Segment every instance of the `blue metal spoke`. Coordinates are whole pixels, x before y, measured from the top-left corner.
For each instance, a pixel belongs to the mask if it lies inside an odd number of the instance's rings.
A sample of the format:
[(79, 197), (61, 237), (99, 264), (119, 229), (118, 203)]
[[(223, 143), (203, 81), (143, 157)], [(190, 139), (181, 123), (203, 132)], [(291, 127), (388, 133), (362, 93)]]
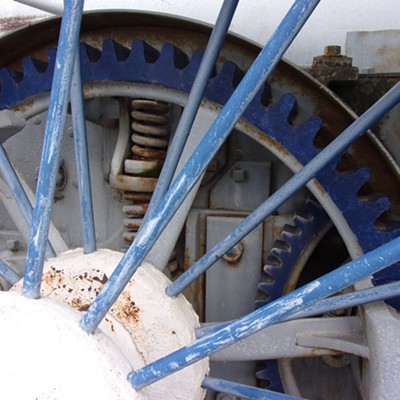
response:
[(198, 361), (228, 346), (288, 317), (321, 299), (337, 292), (399, 261), (400, 257), (400, 237), (399, 237), (360, 257), (298, 289), (268, 304), (233, 322), (214, 333), (200, 339), (136, 371), (129, 374), (128, 379), (135, 389), (140, 389)]
[(350, 126), (289, 180), (237, 226), (228, 236), (216, 245), (193, 265), (193, 266), (168, 287), (166, 291), (169, 296), (175, 296), (180, 293), (202, 274), (206, 271), (220, 258), (288, 199), (299, 189), (308, 183), (321, 169), (338, 156), (355, 140), (381, 119), (385, 113), (395, 106), (400, 100), (400, 84), (398, 84), (388, 92)]
[(212, 125), (199, 145), (172, 184), (170, 188), (147, 222), (142, 227), (135, 240), (103, 288), (82, 319), (81, 326), (86, 332), (93, 333), (111, 306), (115, 301), (137, 269), (161, 233), (193, 187), (200, 178), (210, 162), (233, 128), (248, 105), (260, 89), (283, 55), (319, 2), (319, 0), (297, 0), (291, 8), (266, 45), (254, 62)]
[[(0, 144), (0, 170), (8, 186), (17, 202), (23, 216), (28, 226), (31, 226), (33, 210), (32, 212), (32, 206), (16, 172), (2, 144)], [(46, 250), (46, 254), (50, 257), (54, 257), (56, 254), (49, 241), (48, 240)]]
[(254, 400), (302, 400), (302, 398), (292, 396), (268, 390), (250, 386), (216, 378), (206, 377), (203, 382), (202, 385), (203, 388), (212, 390), (216, 392), (220, 392), (224, 393), (242, 398)]
[(11, 286), (15, 285), (21, 278), (9, 265), (2, 260), (0, 260), (0, 276), (4, 278)]
[(209, 80), (215, 66), (216, 61), (235, 11), (239, 0), (225, 0), (222, 6), (214, 28), (205, 51), (184, 109), (173, 138), (168, 150), (166, 159), (158, 180), (147, 211), (143, 221), (145, 223), (161, 200), (168, 188), (171, 182), (176, 169), (188, 136), (191, 129), (199, 107)]
[[(375, 302), (387, 300), (394, 297), (400, 296), (400, 281), (393, 282), (371, 288), (335, 296), (321, 300), (309, 307), (304, 308), (303, 310), (295, 313), (283, 320), (285, 321), (290, 321), (302, 318), (310, 317), (338, 310), (347, 309)], [(219, 330), (232, 322), (233, 321), (209, 325), (196, 330), (196, 337), (197, 339), (208, 335)]]
[(81, 77), (79, 52), (77, 52), (75, 62), (72, 80), (71, 93), (71, 105), (73, 128), (73, 132), (75, 148), (75, 154), (77, 166), (78, 185), (80, 197), (80, 203), (82, 224), (83, 242), (84, 254), (93, 253), (96, 249), (96, 244), (94, 220), (92, 199), (90, 171), (86, 128), (84, 110), (84, 106)]
[(35, 298), (40, 298), (40, 286), (43, 268), (45, 245), (49, 229), (52, 208), (53, 204), (62, 137), (64, 128), (71, 85), (74, 62), (77, 51), (79, 38), (79, 30), (83, 7), (83, 0), (66, 0), (61, 26), (52, 87), (50, 98), (49, 108), (44, 138), (44, 142), (38, 180), (28, 249), (23, 288), (23, 293), (26, 297)]

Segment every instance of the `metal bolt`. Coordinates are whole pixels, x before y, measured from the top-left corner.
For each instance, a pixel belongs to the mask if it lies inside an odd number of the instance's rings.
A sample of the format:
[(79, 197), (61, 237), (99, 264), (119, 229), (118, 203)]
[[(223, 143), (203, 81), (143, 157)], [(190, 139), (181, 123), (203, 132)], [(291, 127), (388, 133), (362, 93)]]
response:
[(325, 47), (324, 51), (324, 55), (329, 57), (332, 56), (340, 56), (341, 54), (341, 46), (335, 45), (329, 45)]
[(13, 239), (9, 239), (11, 240), (7, 240), (6, 243), (7, 249), (11, 251), (15, 251), (19, 250), (20, 246), (20, 244), (19, 240)]
[(240, 242), (234, 246), (224, 254), (223, 259), (229, 263), (233, 264), (234, 263), (238, 262), (242, 256), (244, 251), (244, 247), (242, 243)]
[(234, 182), (239, 183), (244, 181), (246, 176), (246, 171), (241, 169), (242, 168), (235, 168), (231, 170), (231, 177)]

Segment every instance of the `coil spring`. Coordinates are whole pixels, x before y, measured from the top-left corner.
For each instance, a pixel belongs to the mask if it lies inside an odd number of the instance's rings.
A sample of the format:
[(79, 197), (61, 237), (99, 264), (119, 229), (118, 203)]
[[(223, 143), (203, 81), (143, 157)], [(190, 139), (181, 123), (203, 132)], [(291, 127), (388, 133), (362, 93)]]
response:
[[(169, 140), (169, 124), (170, 104), (151, 100), (137, 99), (131, 100), (131, 111), (132, 145), (129, 158), (126, 159), (124, 165), (125, 174), (144, 178), (148, 177), (154, 178), (158, 177), (164, 160), (166, 156), (166, 152)], [(149, 203), (151, 197), (151, 193), (138, 192), (124, 192), (123, 199), (132, 204), (124, 205), (122, 210), (126, 216), (124, 220), (124, 225), (125, 231), (123, 237), (129, 246), (132, 243), (141, 224)]]

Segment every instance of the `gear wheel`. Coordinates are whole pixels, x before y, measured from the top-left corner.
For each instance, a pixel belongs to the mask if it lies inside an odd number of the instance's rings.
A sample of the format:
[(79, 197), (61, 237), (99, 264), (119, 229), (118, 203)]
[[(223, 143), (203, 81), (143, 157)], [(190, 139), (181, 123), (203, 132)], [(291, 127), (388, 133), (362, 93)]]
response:
[[(80, 49), (82, 77), (83, 84), (112, 81), (158, 85), (184, 92), (189, 92), (201, 59), (201, 53), (194, 53), (190, 59), (179, 49), (170, 44), (165, 44), (160, 52), (142, 40), (134, 40), (131, 50), (111, 40), (105, 40), (101, 51), (83, 43)], [(390, 201), (384, 196), (361, 198), (358, 195), (360, 189), (370, 178), (370, 172), (365, 166), (341, 173), (337, 168), (339, 157), (315, 177), (343, 215), (356, 237), (363, 251), (368, 251), (398, 236), (400, 232), (398, 228), (378, 229), (375, 224), (376, 220), (390, 208)], [(300, 125), (291, 125), (290, 118), (296, 107), (296, 99), (292, 94), (286, 93), (275, 104), (268, 104), (271, 88), (267, 83), (246, 110), (243, 117), (290, 153), (302, 164), (307, 164), (320, 150), (315, 144), (315, 140), (323, 124), (322, 118), (314, 115)], [(55, 60), (55, 50), (49, 50), (47, 63), (31, 58), (25, 58), (23, 62), (23, 74), (4, 68), (0, 70), (0, 110), (12, 108), (34, 96), (50, 90)], [(275, 298), (281, 292), (291, 268), (295, 262), (293, 258), (300, 251), (286, 252), (277, 247), (272, 250), (272, 255), (283, 263), (278, 269), (274, 264), (267, 265), (263, 277), (272, 276), (275, 282), (269, 284), (268, 279), (262, 280), (259, 287), (260, 294)], [(205, 95), (208, 100), (223, 105), (237, 85), (244, 73), (233, 63), (226, 62), (218, 73), (211, 79)], [(294, 226), (304, 233), (299, 236), (287, 229), (283, 233), (285, 240), (299, 248), (310, 240), (311, 235), (320, 230), (327, 220), (325, 213), (314, 203), (307, 204), (314, 218), (309, 220), (298, 216), (294, 218)], [(373, 282), (377, 284), (400, 278), (400, 272), (395, 266), (375, 276)], [(259, 379), (268, 379), (272, 382), (271, 389), (281, 389), (277, 371), (269, 367), (258, 373)], [(400, 301), (391, 301), (392, 305), (400, 309)], [(258, 299), (258, 305), (267, 299)]]
[[(133, 82), (160, 85), (186, 92), (190, 90), (201, 59), (201, 53), (197, 52), (189, 59), (182, 51), (170, 44), (165, 44), (160, 52), (142, 40), (134, 40), (131, 50), (111, 40), (104, 40), (102, 51), (82, 43), (80, 50), (82, 69), (82, 79), (83, 83), (107, 81)], [(369, 169), (363, 167), (340, 173), (336, 167), (341, 158), (339, 157), (319, 173), (316, 178), (341, 212), (357, 238), (362, 249), (366, 252), (400, 235), (399, 227), (379, 229), (375, 226), (376, 220), (392, 206), (388, 198), (378, 195), (362, 199), (357, 195), (361, 187), (368, 182), (370, 175)], [(287, 92), (277, 103), (268, 106), (265, 104), (271, 90), (270, 86), (266, 83), (242, 116), (281, 145), (304, 165), (320, 151), (313, 142), (324, 122), (317, 116), (312, 116), (302, 124), (295, 126), (290, 123), (290, 117), (296, 106), (296, 98)], [(30, 97), (50, 90), (55, 60), (55, 49), (48, 52), (48, 63), (27, 57), (23, 59), (23, 74), (3, 67), (0, 71), (0, 110), (11, 108)], [(205, 94), (206, 99), (224, 105), (244, 74), (232, 63), (226, 62), (219, 73), (212, 78)], [(374, 276), (373, 282), (377, 284), (399, 279), (400, 275), (398, 268), (394, 266)], [(391, 304), (400, 309), (400, 302), (392, 301)]]

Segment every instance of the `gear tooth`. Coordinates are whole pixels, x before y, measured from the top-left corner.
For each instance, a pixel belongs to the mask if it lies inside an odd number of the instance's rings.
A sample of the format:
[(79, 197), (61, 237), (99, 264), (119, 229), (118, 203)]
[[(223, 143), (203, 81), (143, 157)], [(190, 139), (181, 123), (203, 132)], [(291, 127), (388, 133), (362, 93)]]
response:
[(256, 372), (256, 378), (261, 381), (261, 387), (272, 391), (284, 393), (284, 389), (281, 382), (278, 365), (274, 359), (270, 361), (266, 361), (259, 362), (259, 365), (263, 367)]
[(322, 118), (316, 115), (312, 115), (303, 123), (295, 127), (295, 133), (300, 137), (303, 144), (303, 148), (302, 157), (297, 156), (301, 162), (305, 164), (314, 157), (315, 157), (318, 152), (317, 148), (314, 145), (314, 140), (317, 134), (320, 130), (323, 124)]
[(366, 167), (360, 167), (350, 171), (343, 173), (339, 173), (337, 177), (333, 181), (330, 186), (330, 190), (333, 199), (340, 209), (345, 212), (349, 207), (352, 207), (353, 203), (357, 201), (357, 197), (356, 196), (361, 187), (370, 179), (371, 175), (370, 170)]
[(79, 51), (80, 51), (81, 75), (82, 81), (87, 82), (91, 81), (96, 75), (97, 70), (96, 65), (101, 56), (101, 52), (93, 47), (85, 43), (80, 43)]
[(1, 85), (0, 96), (0, 100), (1, 110), (5, 109), (15, 104), (15, 97), (18, 92), (19, 83), (22, 79), (22, 74), (18, 72), (10, 70), (6, 68), (0, 68), (0, 81)]
[(259, 90), (244, 112), (243, 116), (254, 123), (258, 124), (262, 123), (262, 121), (266, 111), (266, 107), (270, 100), (271, 92), (270, 87), (267, 83), (261, 90)]
[(126, 61), (130, 54), (130, 50), (119, 43), (109, 39), (107, 39), (103, 42), (102, 49), (102, 53), (101, 58), (112, 58), (119, 62), (121, 62)]
[(281, 237), (282, 236), (285, 240), (286, 238), (290, 240), (294, 237), (298, 237), (301, 233), (301, 229), (297, 226), (286, 224), (285, 224), (282, 229)]
[(274, 114), (275, 118), (279, 119), (282, 121), (288, 122), (293, 114), (296, 110), (297, 106), (297, 100), (293, 95), (289, 93), (284, 93), (281, 97), (275, 104), (270, 107), (270, 112)]
[(131, 57), (135, 60), (140, 60), (141, 63), (146, 64), (153, 64), (159, 59), (160, 55), (159, 51), (147, 43), (141, 40), (137, 39), (132, 42), (130, 59)]
[[(349, 211), (344, 213), (346, 215), (347, 213), (353, 215), (356, 211), (356, 207), (360, 213), (360, 209), (362, 214), (357, 217), (359, 223), (362, 222), (366, 225), (370, 224), (373, 225), (378, 218), (383, 214), (390, 209), (391, 203), (389, 199), (385, 196), (377, 194), (372, 194), (374, 195), (365, 196), (357, 198), (358, 207), (354, 203), (348, 207)], [(348, 219), (352, 218), (349, 214)]]
[(94, 63), (98, 62), (101, 57), (101, 51), (91, 46), (86, 43), (81, 43), (80, 46), (81, 52), (81, 56), (82, 60), (86, 60), (90, 63)]
[[(171, 87), (188, 92), (190, 91), (193, 82), (188, 75), (185, 68), (188, 64), (188, 58), (184, 53), (171, 44), (165, 44), (162, 49), (159, 57), (153, 65), (150, 65), (154, 74), (159, 77), (157, 82), (163, 85)], [(148, 64), (143, 74), (149, 74), (149, 66)]]
[(268, 256), (266, 261), (266, 265), (264, 267), (264, 272), (269, 273), (270, 270), (281, 267), (282, 266), (282, 262), (280, 258), (274, 254), (273, 254), (271, 250), (272, 255)]
[(157, 60), (161, 63), (165, 63), (170, 64), (172, 60), (172, 65), (176, 68), (181, 69), (185, 68), (189, 63), (187, 55), (175, 46), (171, 44), (167, 43), (162, 47), (159, 60)]
[(21, 84), (21, 89), (24, 93), (24, 96), (27, 97), (31, 96), (43, 90), (50, 91), (52, 82), (53, 74), (53, 69), (48, 68), (48, 64), (42, 61), (27, 57), (23, 59), (24, 78)]
[[(193, 54), (188, 65), (186, 66), (184, 70), (190, 82), (193, 82), (195, 78), (201, 62), (203, 56), (203, 52), (197, 51), (193, 53)], [(216, 72), (214, 67), (213, 73), (212, 71), (211, 77), (215, 76)]]
[(116, 42), (108, 39), (102, 42), (102, 50), (99, 55), (96, 51), (90, 58), (96, 61), (91, 61), (92, 74), (96, 76), (98, 80), (113, 80), (118, 81), (127, 79), (127, 73), (126, 68), (123, 67), (125, 62), (130, 54), (130, 50)]
[[(268, 301), (269, 300), (265, 299), (259, 298), (261, 299), (256, 299), (254, 302), (254, 304), (257, 309), (262, 307), (268, 303)], [(261, 295), (262, 297), (262, 294)]]
[(210, 83), (206, 92), (206, 97), (213, 101), (218, 102), (225, 104), (234, 90), (237, 86), (243, 76), (243, 72), (237, 67), (237, 65), (231, 62), (227, 62), (223, 64), (220, 72), (212, 79), (211, 78)]
[(3, 88), (10, 84), (11, 81), (13, 85), (14, 85), (22, 81), (23, 79), (23, 73), (5, 68), (1, 68), (0, 71), (0, 81), (2, 90), (4, 89)]
[(33, 74), (37, 75), (38, 74), (43, 74), (46, 72), (48, 65), (46, 62), (36, 59), (29, 57), (24, 57), (22, 63), (24, 72), (24, 76), (26, 74), (28, 75)]
[(347, 209), (343, 214), (352, 230), (357, 237), (362, 247), (365, 252), (369, 251), (386, 242), (396, 237), (400, 234), (400, 230), (395, 228), (391, 230), (379, 229), (379, 224), (376, 223), (377, 219), (390, 209), (391, 205), (390, 201), (387, 197), (380, 195), (373, 195), (368, 197), (360, 198), (355, 197), (355, 201)]
[(274, 250), (280, 252), (286, 252), (290, 251), (290, 245), (287, 241), (280, 239), (276, 239), (274, 243)]

